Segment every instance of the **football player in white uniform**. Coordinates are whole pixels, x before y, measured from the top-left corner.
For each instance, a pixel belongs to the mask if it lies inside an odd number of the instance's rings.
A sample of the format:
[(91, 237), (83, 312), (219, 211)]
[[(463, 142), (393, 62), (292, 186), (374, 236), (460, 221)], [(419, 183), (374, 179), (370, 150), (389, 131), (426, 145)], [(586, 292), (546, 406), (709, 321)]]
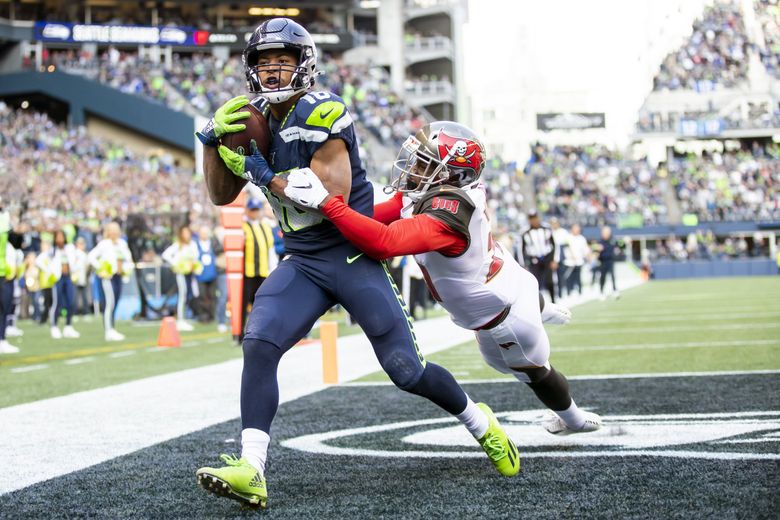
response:
[(571, 397), (567, 380), (549, 364), (550, 343), (542, 321), (564, 323), (570, 319), (569, 309), (547, 302), (541, 297), (536, 279), (516, 262), (491, 236), (484, 188), (479, 179), (485, 163), (484, 147), (473, 131), (458, 123), (442, 121), (429, 124), (405, 141), (395, 165), (392, 189), (397, 192), (392, 199), (376, 206), (373, 220), (351, 209), (340, 196), (331, 196), (315, 175), (305, 168), (290, 173), (285, 194), (292, 200), (304, 206), (321, 210), (351, 242), (371, 257), (381, 259), (410, 254), (414, 255), (433, 296), (449, 312), (456, 325), (475, 331), (481, 353), (487, 364), (500, 372), (512, 375), (529, 386), (551, 412), (542, 424), (552, 434), (565, 434), (593, 431), (602, 427), (599, 415), (579, 409)]

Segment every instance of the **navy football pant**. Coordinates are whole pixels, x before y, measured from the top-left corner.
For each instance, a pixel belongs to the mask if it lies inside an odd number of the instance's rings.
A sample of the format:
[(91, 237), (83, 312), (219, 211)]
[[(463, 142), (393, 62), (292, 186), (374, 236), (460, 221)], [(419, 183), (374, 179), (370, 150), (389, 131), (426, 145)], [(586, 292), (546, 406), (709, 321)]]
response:
[(427, 398), (451, 414), (459, 414), (466, 408), (467, 397), (450, 373), (437, 365), (426, 362), (418, 349), (408, 310), (384, 265), (365, 256), (347, 264), (347, 260), (361, 253), (352, 246), (345, 244), (318, 252), (316, 256), (293, 255), (281, 262), (264, 282), (256, 294), (253, 307), (248, 319), (243, 345), (244, 357), (241, 392), (242, 428), (256, 428), (268, 433), (278, 405), (277, 367), (281, 357), (309, 331), (317, 319), (336, 303), (340, 303), (366, 333), (381, 365), (392, 381), (401, 389)]
[(6, 337), (6, 327), (8, 323), (7, 316), (13, 312), (13, 281), (6, 280), (5, 276), (0, 276), (0, 340), (4, 340)]

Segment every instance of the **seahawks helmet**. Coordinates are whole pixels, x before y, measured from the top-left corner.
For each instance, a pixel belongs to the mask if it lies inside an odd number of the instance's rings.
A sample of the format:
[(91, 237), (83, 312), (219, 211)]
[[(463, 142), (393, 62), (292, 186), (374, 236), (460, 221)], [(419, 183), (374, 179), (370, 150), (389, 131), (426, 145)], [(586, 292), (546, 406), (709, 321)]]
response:
[(446, 185), (465, 187), (474, 183), (479, 179), (485, 164), (485, 150), (481, 141), (471, 129), (461, 124), (449, 121), (439, 121), (424, 126), (413, 136), (409, 136), (402, 145), (394, 165), (391, 189), (404, 193), (421, 195), (433, 186)]
[[(282, 103), (298, 93), (306, 91), (314, 85), (316, 72), (317, 52), (313, 39), (306, 29), (294, 21), (286, 18), (275, 18), (266, 21), (259, 25), (252, 34), (243, 53), (243, 61), (249, 91), (258, 94), (266, 99), (271, 103)], [(276, 70), (293, 72), (291, 82), (287, 85), (279, 85), (275, 88), (262, 85), (259, 74), (260, 67), (258, 63), (262, 51), (282, 49), (294, 52), (297, 57), (297, 65), (276, 65)]]

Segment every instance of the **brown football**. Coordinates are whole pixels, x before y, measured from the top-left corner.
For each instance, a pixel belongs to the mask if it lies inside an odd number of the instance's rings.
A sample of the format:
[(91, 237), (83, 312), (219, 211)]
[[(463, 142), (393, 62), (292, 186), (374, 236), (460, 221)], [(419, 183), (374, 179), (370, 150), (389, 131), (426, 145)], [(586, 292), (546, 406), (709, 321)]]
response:
[(240, 111), (249, 111), (250, 117), (242, 120), (236, 121), (235, 124), (243, 123), (247, 127), (242, 131), (223, 135), (221, 139), (221, 143), (236, 152), (245, 155), (250, 155), (250, 140), (254, 139), (261, 154), (266, 157), (269, 150), (271, 138), (270, 131), (267, 120), (257, 108), (250, 104), (241, 108)]

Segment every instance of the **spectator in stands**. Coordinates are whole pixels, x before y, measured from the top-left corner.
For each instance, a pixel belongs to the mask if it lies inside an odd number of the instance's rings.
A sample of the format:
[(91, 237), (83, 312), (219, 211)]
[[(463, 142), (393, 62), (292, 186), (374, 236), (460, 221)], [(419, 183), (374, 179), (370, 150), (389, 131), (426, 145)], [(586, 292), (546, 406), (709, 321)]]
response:
[(176, 326), (178, 331), (192, 331), (193, 327), (187, 320), (187, 308), (194, 298), (198, 297), (198, 285), (195, 277), (203, 272), (204, 267), (198, 259), (199, 255), (198, 249), (192, 239), (192, 234), (189, 226), (182, 226), (177, 230), (176, 240), (161, 254), (162, 258), (171, 268), (176, 276), (177, 292), (177, 319)]
[(121, 229), (118, 223), (112, 221), (104, 228), (104, 237), (88, 254), (88, 260), (99, 281), (99, 298), (103, 311), (104, 328), (106, 341), (122, 341), (126, 337), (115, 329), (116, 308), (121, 297), (123, 279), (129, 275), (134, 266), (132, 256), (126, 241), (121, 238)]
[(246, 217), (243, 227), (245, 244), (244, 259), (244, 268), (241, 334), (238, 339), (238, 343), (241, 344), (246, 324), (246, 319), (252, 307), (255, 295), (261, 285), (275, 267), (278, 261), (274, 248), (274, 235), (272, 227), (264, 217), (263, 212), (264, 203), (259, 199), (249, 198), (246, 209)]

